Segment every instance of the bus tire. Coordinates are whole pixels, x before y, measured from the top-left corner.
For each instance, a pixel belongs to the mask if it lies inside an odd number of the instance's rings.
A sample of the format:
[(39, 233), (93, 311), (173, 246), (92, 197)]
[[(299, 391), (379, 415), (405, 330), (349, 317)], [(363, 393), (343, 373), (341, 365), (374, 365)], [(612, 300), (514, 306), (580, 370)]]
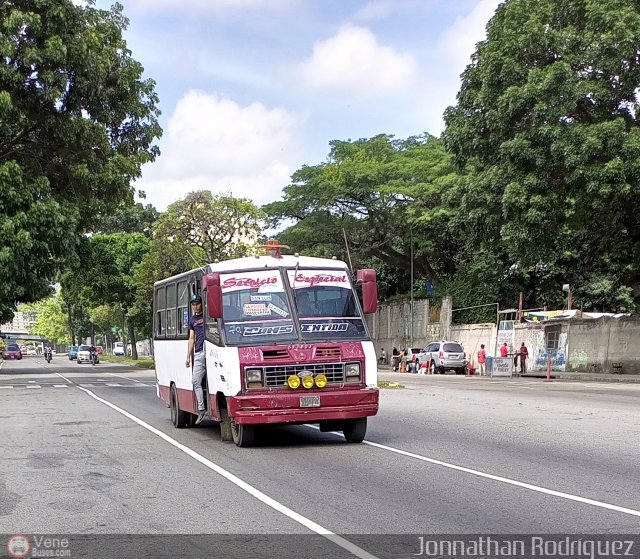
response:
[(253, 425), (239, 424), (231, 421), (231, 428), (233, 440), (235, 444), (239, 447), (244, 447), (251, 446), (253, 443), (255, 433), (255, 429)]
[(171, 420), (175, 428), (183, 428), (187, 425), (189, 418), (189, 413), (180, 410), (176, 386), (172, 384), (171, 391), (170, 404), (171, 412)]
[(219, 410), (220, 416), (220, 425), (221, 441), (226, 442), (234, 440), (232, 429), (231, 419), (228, 414), (227, 408), (222, 406)]
[(347, 443), (361, 443), (364, 439), (367, 427), (367, 417), (344, 421), (343, 427), (343, 434)]

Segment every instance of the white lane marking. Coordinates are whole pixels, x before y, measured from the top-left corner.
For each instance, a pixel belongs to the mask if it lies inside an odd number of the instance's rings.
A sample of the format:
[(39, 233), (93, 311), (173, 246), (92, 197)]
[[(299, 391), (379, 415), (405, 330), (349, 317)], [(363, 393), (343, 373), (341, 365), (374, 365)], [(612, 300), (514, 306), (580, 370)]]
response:
[(115, 376), (141, 384), (145, 384), (143, 382), (136, 379), (132, 378), (126, 376), (113, 373), (106, 373), (113, 376)]
[(54, 384), (53, 387), (56, 388), (67, 388), (70, 386), (66, 385)]
[(29, 383), (33, 383), (34, 385), (36, 381), (31, 380), (29, 381), (27, 382)]
[[(443, 467), (470, 474), (545, 494), (562, 498), (634, 516), (640, 517), (640, 511), (570, 494), (499, 476), (423, 456), (370, 441), (364, 440), (362, 444), (378, 448)], [(330, 433), (343, 438), (343, 433), (334, 432)], [(319, 426), (311, 425), (306, 426), (319, 430)]]
[(226, 479), (252, 496), (278, 512), (290, 518), (310, 530), (320, 535), (349, 552), (360, 559), (378, 559), (378, 558), (340, 536), (287, 507), (211, 461), (152, 426), (121, 408), (104, 399), (99, 397), (89, 390), (79, 387), (83, 391), (96, 400), (106, 405), (167, 442)]
[(42, 387), (39, 385), (25, 385), (26, 388), (31, 389), (39, 389)]
[(66, 377), (61, 374), (57, 372), (55, 372), (56, 375), (60, 377), (64, 380), (69, 384), (73, 384), (71, 380), (67, 379)]
[(123, 385), (119, 383), (118, 383), (106, 383), (106, 386), (113, 387), (119, 387)]
[(11, 385), (3, 385), (5, 386), (0, 386), (0, 389), (11, 389), (15, 388)]

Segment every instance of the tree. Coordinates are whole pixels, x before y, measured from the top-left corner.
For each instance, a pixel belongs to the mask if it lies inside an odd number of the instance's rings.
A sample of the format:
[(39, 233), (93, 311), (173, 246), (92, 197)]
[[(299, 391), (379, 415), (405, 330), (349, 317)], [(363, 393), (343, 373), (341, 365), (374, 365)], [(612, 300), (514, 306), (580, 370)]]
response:
[(120, 233), (143, 233), (150, 237), (152, 232), (152, 227), (158, 218), (159, 214), (155, 207), (150, 204), (144, 205), (140, 202), (133, 204), (126, 202), (114, 208), (113, 211), (102, 216), (100, 222), (95, 228), (95, 232), (103, 234)]
[(33, 325), (29, 334), (42, 336), (54, 343), (59, 344), (68, 344), (70, 340), (67, 325), (67, 319), (61, 296), (58, 293), (51, 297), (38, 302), (21, 306), (20, 310), (24, 312), (34, 311), (36, 317)]
[(18, 302), (35, 301), (51, 293), (50, 285), (62, 269), (77, 260), (76, 249), (83, 233), (89, 230), (99, 217), (115, 205), (132, 198), (131, 181), (139, 176), (141, 165), (154, 159), (159, 151), (152, 143), (159, 135), (157, 100), (152, 80), (142, 78), (143, 68), (131, 56), (122, 35), (128, 23), (119, 4), (107, 11), (88, 6), (77, 6), (70, 0), (9, 0), (0, 4), (0, 192), (0, 321), (8, 320)]
[(107, 235), (95, 235), (90, 239), (91, 253), (91, 259), (87, 262), (87, 266), (78, 271), (82, 278), (82, 284), (91, 288), (93, 306), (103, 305), (118, 306), (122, 308), (126, 324), (122, 328), (127, 332), (132, 345), (132, 357), (137, 360), (136, 341), (136, 336), (133, 322), (129, 318), (128, 314), (136, 299), (136, 284), (134, 280), (134, 275), (138, 266), (150, 249), (151, 241), (144, 235), (140, 233), (125, 234), (119, 233)]
[(256, 242), (261, 230), (260, 223), (264, 216), (261, 210), (248, 199), (236, 198), (230, 195), (214, 195), (209, 191), (204, 190), (190, 193), (184, 199), (174, 202), (159, 219), (154, 229), (154, 237), (161, 243), (168, 242), (176, 242), (189, 252), (189, 247), (196, 247), (203, 250), (208, 262), (245, 256), (252, 245)]
[(536, 294), (538, 301), (561, 300), (560, 286), (565, 282), (574, 286), (576, 303), (604, 305), (610, 309), (633, 306), (640, 296), (640, 226), (637, 209), (640, 199), (640, 139), (637, 89), (640, 78), (638, 47), (640, 40), (640, 9), (634, 0), (508, 0), (500, 6), (488, 26), (487, 40), (479, 44), (471, 64), (465, 70), (457, 104), (445, 112), (445, 140), (459, 170), (471, 173), (449, 193), (449, 204), (459, 209), (454, 219), (468, 218), (467, 254), (487, 250), (498, 256), (513, 288)]
[(112, 331), (113, 327), (120, 331), (125, 321), (125, 317), (121, 306), (112, 304), (110, 305), (103, 304), (90, 309), (89, 314), (91, 322), (101, 335), (104, 340), (105, 346), (108, 339), (113, 338)]
[(282, 240), (293, 242), (297, 251), (312, 251), (318, 255), (345, 255), (345, 236), (355, 259), (374, 257), (388, 266), (409, 272), (411, 265), (412, 242), (416, 273), (437, 283), (441, 276), (451, 272), (453, 260), (445, 213), (441, 204), (442, 193), (453, 178), (451, 162), (441, 141), (428, 135), (395, 140), (390, 136), (380, 135), (373, 138), (354, 141), (332, 141), (328, 162), (313, 166), (304, 166), (293, 174), (291, 184), (285, 188), (283, 200), (264, 206), (272, 227), (292, 218), (297, 222), (280, 235)]

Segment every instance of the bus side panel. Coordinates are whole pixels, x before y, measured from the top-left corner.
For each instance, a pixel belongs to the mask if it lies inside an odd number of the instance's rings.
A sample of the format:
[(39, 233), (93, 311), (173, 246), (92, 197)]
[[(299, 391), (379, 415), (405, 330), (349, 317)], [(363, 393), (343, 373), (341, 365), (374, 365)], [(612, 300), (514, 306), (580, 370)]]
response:
[[(169, 402), (169, 390), (173, 382), (178, 390), (178, 396), (181, 409), (188, 411), (192, 411), (193, 405), (193, 388), (191, 378), (191, 368), (185, 367), (186, 358), (188, 346), (188, 340), (154, 340), (154, 354), (156, 375), (162, 399), (167, 403)], [(192, 393), (188, 396), (185, 391)]]
[(366, 385), (369, 387), (377, 387), (377, 359), (374, 345), (372, 341), (363, 341), (362, 346), (365, 356), (365, 365)]
[[(205, 340), (206, 347), (207, 373), (209, 390), (212, 397), (215, 397), (217, 392), (221, 392), (226, 396), (230, 396), (237, 395), (241, 390), (241, 385), (240, 366), (238, 348), (234, 347), (219, 347)], [(216, 404), (214, 400), (212, 407)]]

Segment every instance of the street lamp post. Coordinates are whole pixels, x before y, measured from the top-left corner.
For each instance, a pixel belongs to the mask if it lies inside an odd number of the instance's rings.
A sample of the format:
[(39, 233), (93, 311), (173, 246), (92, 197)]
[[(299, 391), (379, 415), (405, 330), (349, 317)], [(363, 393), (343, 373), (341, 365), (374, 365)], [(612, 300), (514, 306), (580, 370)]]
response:
[(411, 318), (410, 323), (410, 348), (412, 348), (414, 344), (413, 340), (414, 336), (414, 259), (412, 230), (412, 226), (410, 229), (410, 248), (411, 270), (411, 286), (410, 309)]

